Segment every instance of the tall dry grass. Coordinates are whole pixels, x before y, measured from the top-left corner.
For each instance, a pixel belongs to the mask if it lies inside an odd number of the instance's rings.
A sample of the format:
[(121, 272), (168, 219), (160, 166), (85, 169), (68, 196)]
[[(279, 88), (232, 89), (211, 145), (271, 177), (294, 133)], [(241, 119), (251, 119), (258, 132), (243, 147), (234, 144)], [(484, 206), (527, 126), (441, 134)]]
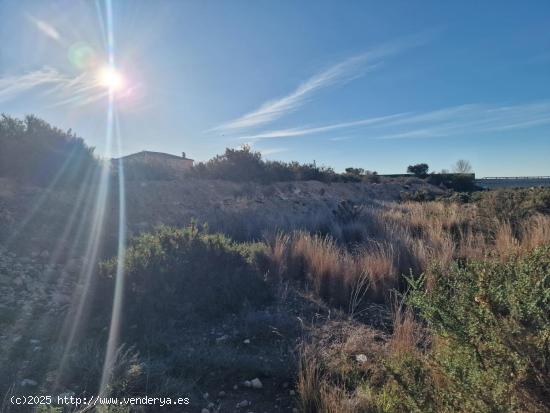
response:
[[(463, 205), (440, 202), (408, 202), (400, 204), (390, 203), (377, 207), (364, 208), (362, 216), (352, 223), (355, 232), (362, 231), (357, 237), (361, 242), (346, 244), (329, 235), (320, 235), (299, 231), (277, 236), (268, 243), (272, 275), (301, 282), (329, 303), (354, 312), (359, 306), (358, 301), (371, 300), (382, 301), (387, 299), (389, 291), (400, 286), (402, 275), (427, 273), (433, 264), (443, 269), (456, 259), (480, 259), (490, 255), (504, 258), (514, 254), (522, 254), (538, 246), (550, 243), (550, 217), (543, 215), (535, 215), (522, 222), (519, 228), (513, 228), (508, 222), (495, 219), (490, 228), (483, 225), (475, 205)], [(336, 227), (338, 233), (343, 233), (350, 224), (339, 224), (331, 221), (330, 226)]]

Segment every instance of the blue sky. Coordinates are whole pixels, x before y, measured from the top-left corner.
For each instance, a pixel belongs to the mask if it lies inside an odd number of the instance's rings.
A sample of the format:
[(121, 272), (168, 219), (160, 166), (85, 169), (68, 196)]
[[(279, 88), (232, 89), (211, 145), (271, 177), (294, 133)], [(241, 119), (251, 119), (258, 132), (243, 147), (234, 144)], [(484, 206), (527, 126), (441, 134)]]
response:
[[(197, 160), (205, 160), (227, 148), (247, 143), (270, 159), (312, 161), (342, 170), (350, 165), (386, 173), (402, 173), (410, 163), (427, 162), (432, 170), (449, 169), (457, 159), (469, 159), (479, 176), (550, 175), (550, 1), (463, 1), (459, 2), (361, 1), (136, 1), (113, 1), (112, 13), (115, 65), (122, 84), (116, 92), (115, 103), (124, 154), (146, 149), (176, 153), (183, 151)], [(0, 112), (15, 116), (33, 113), (60, 127), (71, 128), (104, 156), (114, 152), (105, 144), (107, 94), (100, 74), (107, 61), (105, 30), (107, 16), (105, 2), (0, 0)]]

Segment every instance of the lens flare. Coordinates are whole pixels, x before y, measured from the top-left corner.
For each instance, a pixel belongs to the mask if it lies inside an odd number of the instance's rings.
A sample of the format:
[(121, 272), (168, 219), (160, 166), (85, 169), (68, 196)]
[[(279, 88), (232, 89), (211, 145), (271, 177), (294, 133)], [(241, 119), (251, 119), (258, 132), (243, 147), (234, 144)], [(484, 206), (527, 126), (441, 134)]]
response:
[(115, 69), (111, 67), (104, 67), (99, 70), (98, 76), (98, 81), (100, 85), (112, 91), (116, 91), (122, 89), (124, 85), (124, 81), (123, 77), (120, 72)]
[(84, 69), (92, 67), (96, 63), (97, 59), (97, 55), (95, 51), (91, 46), (84, 42), (77, 42), (70, 46), (68, 53), (68, 58), (72, 65), (78, 69)]

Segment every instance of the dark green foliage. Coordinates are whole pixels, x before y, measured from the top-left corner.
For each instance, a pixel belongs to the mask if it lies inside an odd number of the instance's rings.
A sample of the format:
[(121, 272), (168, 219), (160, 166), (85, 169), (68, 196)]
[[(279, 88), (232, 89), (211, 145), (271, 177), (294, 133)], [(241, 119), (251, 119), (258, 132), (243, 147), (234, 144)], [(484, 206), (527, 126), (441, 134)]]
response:
[(345, 169), (345, 172), (350, 175), (359, 176), (363, 175), (365, 171), (364, 170), (363, 168), (359, 168), (349, 167)]
[(406, 172), (411, 173), (418, 177), (425, 177), (428, 173), (429, 168), (428, 164), (424, 163), (419, 163), (421, 164), (409, 165)]
[(191, 174), (200, 178), (219, 179), (241, 182), (247, 182), (269, 183), (287, 181), (301, 181), (314, 180), (324, 182), (351, 181), (357, 181), (357, 177), (352, 177), (345, 174), (341, 175), (334, 172), (333, 168), (318, 166), (314, 163), (302, 164), (295, 162), (266, 161), (262, 159), (260, 152), (253, 152), (249, 146), (245, 145), (239, 149), (233, 149), (227, 148), (223, 155), (218, 155), (205, 163), (200, 162), (192, 169)]
[(449, 411), (486, 412), (506, 412), (543, 411), (550, 397), (550, 247), (538, 250), (522, 258), (515, 258), (506, 263), (496, 262), (471, 262), (462, 266), (456, 265), (449, 270), (437, 270), (427, 289), (421, 281), (412, 281), (413, 289), (408, 300), (420, 313), (438, 339), (431, 353), (431, 358), (444, 377), (446, 383), (442, 397)]
[[(209, 234), (192, 226), (184, 229), (162, 227), (157, 232), (139, 236), (127, 250), (125, 262), (125, 303), (126, 315), (135, 322), (148, 321), (162, 324), (184, 319), (188, 316), (211, 317), (239, 311), (245, 305), (261, 306), (270, 300), (270, 288), (243, 253), (243, 247), (235, 244), (221, 234)], [(102, 265), (102, 274), (112, 280), (110, 291), (112, 292), (116, 270), (116, 259), (112, 259)]]
[(216, 179), (222, 179), (234, 181), (263, 181), (266, 177), (266, 168), (262, 161), (260, 152), (253, 152), (249, 146), (245, 145), (239, 149), (227, 148), (223, 155), (218, 155), (205, 163), (199, 163), (194, 169), (198, 176)]
[(428, 178), (428, 182), (433, 185), (439, 186), (442, 185), (447, 188), (455, 191), (464, 192), (470, 192), (476, 190), (475, 179), (475, 174), (445, 174), (441, 173), (439, 174), (431, 173)]
[(88, 147), (82, 139), (73, 134), (70, 130), (65, 132), (50, 125), (46, 122), (33, 116), (28, 116), (21, 120), (2, 115), (0, 119), (0, 176), (15, 178), (23, 182), (39, 185), (54, 185), (62, 186), (79, 184), (90, 169), (97, 166), (97, 161), (93, 155), (93, 148)]

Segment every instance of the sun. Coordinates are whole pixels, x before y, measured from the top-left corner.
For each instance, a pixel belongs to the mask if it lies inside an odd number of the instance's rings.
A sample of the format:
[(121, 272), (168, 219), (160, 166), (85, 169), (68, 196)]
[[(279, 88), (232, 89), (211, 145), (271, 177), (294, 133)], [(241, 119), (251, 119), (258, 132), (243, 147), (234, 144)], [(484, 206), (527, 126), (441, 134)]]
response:
[(107, 66), (100, 69), (98, 73), (98, 81), (100, 85), (112, 91), (120, 90), (124, 85), (124, 79), (120, 72), (111, 67)]

